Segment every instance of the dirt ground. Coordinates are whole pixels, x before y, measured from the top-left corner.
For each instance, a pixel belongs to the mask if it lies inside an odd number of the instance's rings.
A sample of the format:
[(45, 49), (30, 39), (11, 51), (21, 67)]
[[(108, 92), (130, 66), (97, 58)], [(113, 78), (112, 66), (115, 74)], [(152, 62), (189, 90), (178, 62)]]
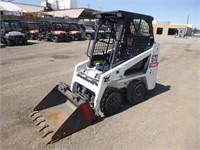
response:
[(200, 54), (200, 38), (195, 38), (181, 39), (170, 37), (157, 36), (156, 40), (160, 45), (160, 61), (156, 88), (148, 92), (143, 103), (133, 106), (125, 103), (120, 112), (113, 116), (104, 119), (68, 137), (62, 139), (55, 143), (46, 146), (41, 141), (42, 137), (34, 125), (29, 116), (34, 106), (41, 101), (46, 94), (57, 84), (62, 80), (69, 84), (71, 80), (75, 64), (88, 58), (85, 55), (87, 47), (88, 41), (80, 41), (68, 43), (57, 43), (32, 41), (26, 46), (21, 46), (5, 47), (0, 49), (0, 77), (1, 81), (0, 86), (0, 124), (1, 128), (0, 139), (0, 149), (5, 150), (15, 149), (24, 150), (31, 149), (35, 150), (44, 149), (60, 150), (73, 149), (128, 149), (133, 150), (152, 149), (163, 150), (161, 149), (200, 150)]

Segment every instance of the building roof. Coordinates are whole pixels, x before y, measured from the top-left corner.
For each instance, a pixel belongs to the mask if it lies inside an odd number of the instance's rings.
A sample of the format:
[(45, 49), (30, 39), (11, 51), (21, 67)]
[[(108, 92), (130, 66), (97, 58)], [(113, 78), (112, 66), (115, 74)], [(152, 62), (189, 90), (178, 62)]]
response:
[(77, 19), (77, 18), (81, 19), (85, 19), (85, 18), (89, 19), (93, 19), (94, 17), (93, 13), (98, 11), (95, 11), (97, 10), (82, 8), (76, 8), (78, 9), (73, 9), (57, 10), (53, 11), (45, 12), (46, 14), (51, 15), (55, 17), (64, 17), (68, 16), (66, 17)]
[(84, 10), (85, 9), (69, 9), (65, 10), (59, 10), (53, 11), (45, 12), (46, 14), (51, 15), (55, 17), (63, 17), (67, 16), (71, 18), (78, 18), (80, 15)]
[(41, 6), (31, 5), (27, 4), (15, 3), (14, 2), (15, 5), (21, 8), (27, 12), (39, 12), (44, 10), (45, 9)]
[(5, 11), (7, 10), (2, 7), (1, 6), (0, 4), (0, 11)]
[[(55, 10), (53, 11), (43, 12), (44, 14), (51, 15), (55, 17), (67, 17), (77, 19), (86, 19), (84, 18), (90, 19), (94, 19), (93, 13), (99, 12), (96, 10), (84, 8), (75, 8), (73, 9)], [(38, 6), (34, 5), (11, 2), (6, 2), (0, 1), (0, 11), (17, 12), (24, 12), (28, 13), (29, 12), (31, 13), (36, 12), (41, 12), (45, 9), (41, 6)]]
[(23, 12), (27, 12), (25, 11), (21, 8), (10, 2), (6, 2), (0, 1), (0, 5), (4, 10), (9, 11), (14, 11), (18, 12), (16, 11)]
[(154, 26), (163, 27), (177, 28), (184, 28), (189, 27), (187, 28), (191, 28), (194, 26), (191, 24), (177, 24), (173, 23), (167, 24), (160, 23), (162, 24), (158, 23), (154, 23)]
[(3, 11), (9, 11), (14, 12), (12, 11), (19, 12), (38, 12), (43, 10), (43, 7), (34, 5), (24, 4), (18, 3), (8, 2), (0, 1), (0, 10)]

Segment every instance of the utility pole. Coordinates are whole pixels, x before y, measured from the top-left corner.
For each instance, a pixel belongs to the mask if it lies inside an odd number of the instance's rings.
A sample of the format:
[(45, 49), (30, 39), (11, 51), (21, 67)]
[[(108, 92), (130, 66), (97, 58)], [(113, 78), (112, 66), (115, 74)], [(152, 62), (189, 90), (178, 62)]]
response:
[(188, 13), (187, 20), (187, 26), (189, 22), (189, 15)]
[(189, 17), (189, 13), (187, 17), (187, 21), (186, 26), (187, 24), (186, 29), (186, 36), (189, 34), (187, 33), (188, 31), (187, 27), (188, 29)]
[(89, 0), (88, 5), (87, 5), (90, 10), (90, 0)]
[(59, 9), (58, 6), (58, 0), (56, 0), (56, 4), (57, 10)]
[(87, 6), (88, 6), (89, 9), (90, 7), (90, 3), (89, 2)]

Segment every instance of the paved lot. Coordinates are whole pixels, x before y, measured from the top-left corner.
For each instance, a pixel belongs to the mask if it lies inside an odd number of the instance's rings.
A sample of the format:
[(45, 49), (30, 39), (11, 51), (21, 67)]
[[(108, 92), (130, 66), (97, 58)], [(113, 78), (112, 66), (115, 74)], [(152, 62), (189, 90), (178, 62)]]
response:
[(37, 103), (57, 84), (62, 80), (70, 84), (75, 64), (87, 58), (85, 54), (87, 47), (88, 41), (84, 41), (67, 43), (57, 43), (30, 41), (30, 44), (26, 46), (17, 46), (1, 48), (0, 51), (0, 80), (1, 78), (0, 89), (1, 94), (0, 121), (1, 130), (0, 137), (0, 149), (4, 150), (11, 149), (18, 149), (22, 150), (33, 149), (52, 149), (56, 150), (75, 149), (142, 149), (175, 149), (200, 150), (200, 68), (200, 38), (179, 39), (172, 37), (157, 36), (157, 42), (161, 44), (160, 49), (160, 62), (156, 88), (152, 91), (148, 92), (143, 103), (133, 106), (125, 104), (120, 113), (101, 121), (55, 143), (47, 146), (41, 143), (41, 136), (36, 129), (29, 117), (29, 114)]

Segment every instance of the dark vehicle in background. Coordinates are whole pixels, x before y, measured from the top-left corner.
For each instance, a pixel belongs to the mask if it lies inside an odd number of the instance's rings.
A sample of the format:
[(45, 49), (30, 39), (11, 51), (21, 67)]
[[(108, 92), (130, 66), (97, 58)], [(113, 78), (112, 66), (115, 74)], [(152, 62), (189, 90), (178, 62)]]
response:
[(10, 46), (20, 44), (24, 45), (27, 44), (27, 40), (25, 35), (26, 34), (22, 33), (22, 28), (19, 20), (1, 20), (1, 41), (2, 43), (8, 45), (6, 46)]
[(39, 23), (33, 22), (22, 22), (22, 27), (23, 31), (26, 35), (27, 39), (33, 40), (37, 40), (38, 39), (39, 31)]
[(104, 28), (100, 27), (98, 35), (99, 38), (104, 39), (109, 38), (109, 36), (108, 38), (106, 32)]
[(114, 37), (116, 36), (114, 32), (111, 32), (111, 28), (108, 26), (101, 26), (101, 30), (105, 31), (104, 32), (104, 36), (106, 36), (106, 38), (109, 38), (110, 35), (112, 38), (116, 38)]
[[(90, 40), (88, 39), (94, 39), (95, 35), (96, 29), (94, 25), (84, 25), (85, 27), (85, 31), (86, 39)], [(106, 37), (106, 32), (102, 29), (100, 29), (98, 33), (98, 38), (105, 39)]]
[(66, 32), (68, 32), (72, 40), (82, 40), (83, 38), (81, 32), (80, 26), (76, 23), (74, 23), (64, 22), (63, 25)]
[(81, 36), (82, 34), (82, 39), (86, 39), (86, 29), (84, 24), (78, 24), (80, 28)]
[(47, 39), (48, 41), (59, 42), (64, 41), (68, 41), (70, 40), (70, 36), (68, 32), (66, 32), (63, 26), (63, 23), (61, 22), (41, 22), (39, 26), (39, 33), (38, 40)]
[(86, 34), (85, 32), (86, 36), (86, 39), (91, 40), (89, 39), (94, 39), (95, 35), (95, 30), (94, 26), (90, 25), (85, 25), (86, 31), (85, 29)]
[(51, 39), (51, 27), (50, 22), (46, 21), (41, 21), (43, 22), (40, 22), (39, 26), (39, 30), (38, 41), (40, 41), (44, 39), (48, 40), (49, 42)]

